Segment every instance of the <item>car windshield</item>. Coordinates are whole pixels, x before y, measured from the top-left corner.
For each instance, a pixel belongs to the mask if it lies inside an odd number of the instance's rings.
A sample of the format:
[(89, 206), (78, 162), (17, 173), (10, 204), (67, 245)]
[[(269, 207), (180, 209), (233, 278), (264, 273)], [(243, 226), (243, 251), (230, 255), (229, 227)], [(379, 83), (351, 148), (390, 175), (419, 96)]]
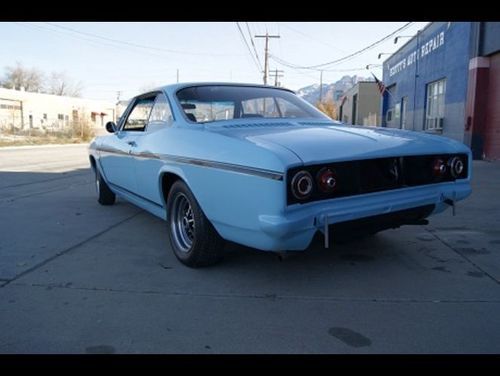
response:
[(279, 89), (245, 86), (206, 86), (188, 87), (177, 91), (177, 98), (189, 120), (195, 122), (210, 122), (243, 118), (312, 118), (329, 119), (328, 117), (308, 103), (288, 91)]

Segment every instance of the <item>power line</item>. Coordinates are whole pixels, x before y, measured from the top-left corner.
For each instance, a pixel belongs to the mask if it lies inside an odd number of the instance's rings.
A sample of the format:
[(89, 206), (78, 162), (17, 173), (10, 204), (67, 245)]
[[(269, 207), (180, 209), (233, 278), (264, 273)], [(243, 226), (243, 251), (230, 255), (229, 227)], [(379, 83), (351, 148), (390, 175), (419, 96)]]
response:
[(318, 68), (340, 63), (340, 62), (344, 62), (351, 59), (356, 56), (361, 54), (390, 38), (394, 35), (402, 31), (410, 26), (414, 22), (408, 22), (403, 26), (373, 43), (362, 49), (341, 58), (325, 63), (308, 66), (299, 66), (299, 65), (287, 62), (281, 59), (280, 63), (291, 68), (298, 69), (322, 70)]
[(314, 41), (330, 48), (332, 48), (341, 52), (346, 53), (346, 51), (339, 48), (331, 45), (321, 40), (310, 36), (296, 29), (291, 27), (292, 26), (286, 25), (284, 24), (283, 26), (288, 29), (304, 37)]
[(240, 55), (228, 54), (200, 53), (194, 52), (190, 52), (168, 49), (150, 46), (144, 45), (139, 44), (125, 41), (111, 38), (95, 34), (81, 31), (48, 22), (45, 22), (45, 24), (62, 29), (70, 31), (74, 33), (90, 36), (96, 38), (134, 47), (139, 48), (153, 50), (175, 54), (189, 55), (208, 56), (221, 56), (219, 57), (228, 56), (238, 56)]
[[(31, 23), (27, 23), (15, 22), (15, 24), (32, 29), (34, 28), (45, 31), (49, 31), (58, 35), (59, 36), (63, 35), (71, 38), (75, 38), (81, 40), (83, 40), (95, 46), (101, 46), (103, 45), (109, 47), (115, 48), (124, 51), (121, 47), (109, 43), (105, 43), (98, 41), (82, 37), (69, 34), (67, 32), (63, 32), (49, 28), (40, 25), (36, 25)], [(156, 54), (155, 54), (155, 56), (161, 56)], [(128, 53), (131, 50), (127, 50)]]
[[(366, 70), (366, 66), (364, 67), (351, 68), (339, 69), (314, 69), (314, 71), (331, 72), (353, 72)], [(301, 72), (301, 69), (296, 67), (281, 59), (271, 54), (270, 53), (270, 58), (280, 64), (296, 70), (297, 72)]]
[[(91, 39), (84, 36), (74, 35), (67, 32), (36, 24), (15, 22), (17, 25), (35, 30), (37, 29), (53, 33), (59, 37), (68, 37), (73, 39), (82, 40), (96, 47), (104, 46), (137, 56), (137, 49), (127, 47), (127, 48), (114, 44), (108, 42)], [(167, 73), (169, 78), (172, 74), (175, 75), (175, 70), (172, 68), (163, 68), (155, 75), (137, 76), (135, 72), (134, 75), (127, 75), (127, 79), (145, 79), (162, 77)], [(164, 60), (168, 58), (171, 63), (171, 60), (167, 56), (150, 51), (143, 51), (143, 52)], [(200, 71), (218, 73), (218, 71), (214, 69), (207, 69), (204, 67), (196, 67), (196, 72)], [(116, 77), (117, 81), (122, 80), (123, 74)], [(154, 70), (147, 69), (147, 73), (153, 73)]]
[(251, 57), (259, 72), (259, 73), (261, 72), (261, 68), (259, 68), (259, 64), (256, 62), (253, 54), (242, 30), (239, 24), (239, 22), (236, 22), (236, 24), (240, 33), (241, 36), (246, 46)]
[(312, 73), (307, 73), (300, 70), (294, 69), (295, 73), (287, 73), (287, 77), (297, 75), (306, 76), (315, 80), (318, 78), (311, 72)]
[[(94, 46), (100, 47), (104, 46), (108, 47), (113, 48), (122, 52), (129, 53), (133, 54), (137, 56), (137, 49), (127, 48), (114, 44), (84, 37), (77, 35), (71, 34), (67, 32), (54, 29), (39, 25), (31, 24), (17, 22), (15, 23), (21, 26), (31, 28), (36, 28), (45, 31), (49, 31), (59, 36), (63, 36), (75, 39), (82, 40)], [(143, 51), (143, 52), (161, 59), (168, 59), (168, 57), (151, 51)]]
[(248, 22), (245, 22), (247, 29), (248, 33), (253, 49), (255, 53), (256, 58), (260, 69), (261, 72), (262, 70), (262, 68), (255, 44), (251, 35), (251, 33)]

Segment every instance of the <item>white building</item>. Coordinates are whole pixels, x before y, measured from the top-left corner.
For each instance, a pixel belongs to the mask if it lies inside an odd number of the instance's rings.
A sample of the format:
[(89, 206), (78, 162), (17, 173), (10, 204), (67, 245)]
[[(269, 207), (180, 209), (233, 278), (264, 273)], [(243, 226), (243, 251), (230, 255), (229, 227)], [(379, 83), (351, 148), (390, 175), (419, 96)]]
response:
[(84, 120), (89, 121), (97, 130), (102, 129), (107, 122), (116, 120), (116, 110), (114, 102), (87, 99), (30, 92), (19, 90), (0, 88), (0, 129), (4, 128), (52, 130), (62, 129), (68, 126), (73, 122), (78, 122)]

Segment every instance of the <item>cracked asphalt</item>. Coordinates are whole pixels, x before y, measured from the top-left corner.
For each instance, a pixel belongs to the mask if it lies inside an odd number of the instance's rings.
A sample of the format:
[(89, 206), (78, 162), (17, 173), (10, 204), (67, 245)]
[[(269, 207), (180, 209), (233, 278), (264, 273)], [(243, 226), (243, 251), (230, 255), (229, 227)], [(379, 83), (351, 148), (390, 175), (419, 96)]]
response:
[(322, 248), (322, 240), (319, 236), (307, 251), (282, 260), (273, 255), (229, 243), (223, 263), (211, 268), (189, 270), (178, 262), (169, 247), (164, 222), (120, 199), (110, 208), (97, 204), (85, 144), (58, 147), (2, 148), (0, 154), (0, 353), (432, 353), (500, 353), (500, 162), (474, 161), (473, 196), (458, 204), (455, 218), (450, 211), (431, 218), (429, 226), (407, 226), (326, 249)]

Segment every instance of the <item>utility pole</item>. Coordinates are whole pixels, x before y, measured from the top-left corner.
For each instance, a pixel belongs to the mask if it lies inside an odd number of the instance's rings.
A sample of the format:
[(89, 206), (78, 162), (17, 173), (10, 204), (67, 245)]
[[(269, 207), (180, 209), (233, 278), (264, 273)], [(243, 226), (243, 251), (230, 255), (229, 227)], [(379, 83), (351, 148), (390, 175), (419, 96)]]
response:
[(278, 78), (281, 77), (283, 77), (283, 74), (278, 74), (280, 73), (284, 73), (284, 71), (282, 70), (275, 69), (275, 70), (271, 71), (275, 73), (270, 73), (271, 76), (274, 76), (275, 80), (275, 84), (274, 84), (276, 87), (279, 86)]
[(321, 69), (320, 74), (320, 89), (319, 102), (322, 103), (322, 96), (323, 88), (322, 89), (323, 82), (323, 78), (322, 80), (323, 75), (323, 71)]
[(177, 69), (177, 77), (176, 75), (177, 79), (177, 83), (179, 83), (179, 69)]
[(268, 72), (268, 62), (269, 42), (269, 38), (280, 38), (280, 36), (278, 35), (269, 35), (267, 31), (265, 35), (255, 35), (255, 38), (265, 38), (265, 54), (264, 69), (264, 73), (263, 80), (265, 85), (267, 84)]
[[(117, 91), (117, 100), (115, 108), (116, 108), (115, 114), (116, 116), (117, 117), (119, 112), (119, 107), (120, 97), (122, 92), (121, 91)], [(115, 121), (113, 122), (117, 123), (117, 118), (116, 118), (112, 120)]]

